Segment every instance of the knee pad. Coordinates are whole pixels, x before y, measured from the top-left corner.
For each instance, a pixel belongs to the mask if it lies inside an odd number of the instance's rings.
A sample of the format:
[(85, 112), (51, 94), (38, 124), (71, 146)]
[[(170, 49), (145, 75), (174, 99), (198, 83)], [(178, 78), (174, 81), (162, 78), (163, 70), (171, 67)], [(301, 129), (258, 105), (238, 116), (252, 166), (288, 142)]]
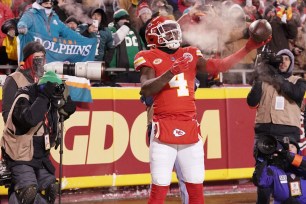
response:
[(52, 204), (53, 203), (55, 202), (58, 191), (58, 185), (55, 183), (51, 183), (47, 188), (43, 190), (41, 194), (42, 194), (42, 196), (47, 202)]
[(37, 193), (37, 186), (33, 185), (29, 186), (28, 186), (21, 189), (15, 190), (16, 196), (18, 200), (21, 204), (32, 204), (34, 201), (36, 197)]

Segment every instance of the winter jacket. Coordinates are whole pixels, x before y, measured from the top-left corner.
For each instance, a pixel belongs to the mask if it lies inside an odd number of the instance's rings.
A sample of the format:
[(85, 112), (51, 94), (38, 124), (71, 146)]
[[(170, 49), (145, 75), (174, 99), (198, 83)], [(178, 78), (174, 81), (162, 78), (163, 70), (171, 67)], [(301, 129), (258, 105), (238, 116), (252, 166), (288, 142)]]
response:
[(98, 46), (97, 44), (97, 49), (95, 57), (95, 61), (104, 61), (104, 57), (106, 50), (113, 48), (113, 40), (111, 31), (106, 27), (102, 27), (97, 33), (88, 33), (87, 28), (86, 30), (82, 35), (86, 37), (97, 38)]
[(270, 50), (275, 53), (283, 49), (289, 49), (289, 39), (295, 39), (297, 35), (297, 27), (294, 21), (287, 21), (287, 24), (283, 23), (279, 17), (274, 17), (269, 23), (271, 24), (272, 30), (272, 38), (270, 42), (267, 45)]
[(6, 122), (8, 117), (9, 112), (14, 101), (15, 95), (17, 92), (18, 88), (20, 88), (29, 85), (29, 84), (34, 82), (33, 78), (30, 74), (31, 70), (27, 70), (17, 69), (14, 73), (10, 74), (6, 79), (4, 84), (2, 88), (2, 114), (4, 122)]
[(69, 38), (73, 39), (75, 35), (76, 36), (80, 36), (80, 34), (74, 31), (69, 28), (61, 21), (60, 20), (57, 14), (53, 11), (51, 13), (49, 17), (47, 17), (47, 16), (44, 9), (39, 9), (34, 5), (38, 5), (35, 2), (32, 6), (32, 8), (28, 10), (24, 13), (19, 21), (17, 26), (18, 28), (25, 27), (31, 32), (35, 33), (39, 33), (44, 36), (49, 36), (55, 38), (61, 37), (65, 38)]
[[(3, 136), (2, 145), (5, 150), (5, 154), (7, 157), (8, 167), (10, 168), (16, 165), (23, 164), (29, 165), (35, 168), (42, 168), (43, 166), (48, 169), (53, 174), (55, 170), (49, 158), (50, 150), (45, 148), (45, 139), (44, 135), (49, 135), (50, 146), (54, 146), (58, 131), (58, 114), (57, 109), (50, 105), (49, 99), (40, 93), (37, 84), (35, 83), (21, 89), (16, 93), (15, 103), (6, 124), (10, 125), (10, 129), (5, 128), (4, 132), (11, 132), (4, 137)], [(19, 146), (13, 141), (18, 141), (22, 144), (28, 144)], [(11, 140), (10, 138), (16, 138), (15, 140)], [(46, 122), (46, 117), (48, 122)]]
[[(280, 160), (281, 163), (277, 164), (277, 162), (273, 163), (273, 160), (270, 165), (265, 162), (262, 163), (256, 167), (256, 171), (258, 175), (258, 182), (256, 185), (266, 188), (272, 188), (273, 195), (274, 199), (274, 204), (280, 204), (286, 201), (290, 204), (289, 199), (292, 203), (293, 200), (298, 202), (302, 204), (306, 204), (306, 184), (305, 175), (306, 177), (305, 166), (306, 158), (299, 155), (291, 153), (287, 153), (289, 159)], [(302, 161), (300, 165), (293, 164), (296, 166), (289, 165), (294, 163), (291, 158), (293, 158), (296, 156), (301, 157)], [(290, 191), (290, 188), (295, 189), (295, 190)], [(274, 160), (278, 158), (275, 156)], [(301, 193), (303, 195), (298, 195)]]

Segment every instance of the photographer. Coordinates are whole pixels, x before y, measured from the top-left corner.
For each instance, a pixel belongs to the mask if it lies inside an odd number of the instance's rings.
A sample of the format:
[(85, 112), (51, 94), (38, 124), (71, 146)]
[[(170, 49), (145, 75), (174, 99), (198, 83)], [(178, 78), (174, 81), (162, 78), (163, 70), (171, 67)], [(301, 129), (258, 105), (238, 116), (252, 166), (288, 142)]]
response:
[(285, 204), (306, 203), (306, 172), (305, 170), (306, 158), (299, 155), (300, 152), (298, 144), (292, 141), (291, 141), (287, 152), (283, 146), (271, 155), (265, 155), (270, 158), (256, 166), (257, 175), (256, 176), (256, 185), (265, 188), (269, 188), (273, 194), (274, 200), (274, 204), (278, 204), (282, 203)]
[[(256, 109), (255, 128), (255, 139), (254, 156), (256, 161), (256, 165), (258, 165), (263, 161), (259, 152), (258, 153), (257, 144), (258, 140), (264, 135), (271, 135), (282, 141), (284, 137), (289, 136), (292, 141), (298, 142), (300, 138), (300, 124), (301, 106), (305, 92), (305, 81), (300, 77), (292, 75), (292, 73), (294, 66), (294, 56), (289, 50), (285, 49), (280, 51), (274, 56), (270, 55), (267, 59), (264, 59), (256, 68), (255, 80), (254, 80), (252, 88), (247, 97), (247, 102), (249, 106)], [(258, 187), (258, 196), (257, 203), (264, 204), (269, 203), (270, 189)], [(253, 175), (256, 176), (256, 170)]]
[(26, 86), (32, 83), (37, 82), (42, 76), (44, 72), (43, 64), (45, 64), (45, 60), (46, 52), (44, 47), (38, 42), (30, 42), (25, 46), (23, 50), (23, 54), (24, 58), (17, 70), (11, 74), (7, 77), (2, 88), (2, 114), (4, 123), (6, 123), (8, 116), (10, 110), (14, 100), (15, 95), (19, 87), (20, 88)]
[(58, 141), (57, 139), (59, 131), (59, 116), (63, 116), (65, 119), (75, 112), (76, 108), (75, 104), (71, 100), (69, 96), (62, 106), (64, 87), (61, 79), (52, 71), (47, 71), (38, 82), (30, 85), (18, 90), (13, 104), (8, 116), (5, 126), (1, 143), (3, 156), (7, 163), (7, 166), (12, 173), (12, 186), (9, 198), (9, 204), (30, 203), (54, 203), (56, 198), (58, 188), (56, 184), (55, 169), (49, 158), (50, 154), (50, 148), (55, 146)]

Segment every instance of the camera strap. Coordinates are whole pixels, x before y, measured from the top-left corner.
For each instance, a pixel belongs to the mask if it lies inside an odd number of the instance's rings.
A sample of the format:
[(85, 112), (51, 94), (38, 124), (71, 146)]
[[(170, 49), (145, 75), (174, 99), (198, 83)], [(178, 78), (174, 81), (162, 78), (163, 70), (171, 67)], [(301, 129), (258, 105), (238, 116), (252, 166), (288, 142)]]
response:
[(302, 195), (302, 191), (300, 177), (299, 177), (294, 174), (291, 174), (287, 176), (288, 184), (290, 195), (291, 197), (300, 196)]

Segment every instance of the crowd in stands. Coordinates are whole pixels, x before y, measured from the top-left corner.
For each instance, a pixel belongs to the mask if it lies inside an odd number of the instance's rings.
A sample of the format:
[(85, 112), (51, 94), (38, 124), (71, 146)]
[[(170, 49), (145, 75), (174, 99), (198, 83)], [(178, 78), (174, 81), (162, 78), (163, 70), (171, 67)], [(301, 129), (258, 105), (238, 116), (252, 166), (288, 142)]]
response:
[[(145, 28), (151, 18), (158, 15), (166, 16), (171, 19), (179, 21), (183, 34), (183, 45), (195, 45), (200, 48), (207, 58), (213, 58), (226, 57), (243, 47), (248, 38), (248, 26), (257, 19), (267, 19), (272, 27), (272, 39), (265, 48), (277, 53), (280, 49), (290, 49), (296, 57), (295, 66), (295, 71), (303, 76), (306, 69), (306, 17), (305, 0), (193, 0), (114, 0), (110, 1), (102, 0), (52, 0), (52, 18), (56, 17), (75, 33), (84, 37), (97, 39), (96, 61), (104, 61), (107, 67), (118, 68), (125, 68), (125, 71), (109, 72), (104, 80), (109, 80), (115, 83), (126, 82), (139, 82), (139, 74), (133, 70), (133, 60), (136, 53), (141, 50), (147, 49), (145, 38)], [(17, 65), (18, 61), (17, 54), (17, 41), (16, 36), (23, 34), (22, 26), (23, 20), (28, 13), (31, 8), (39, 8), (39, 2), (48, 2), (43, 0), (0, 0), (0, 65)], [(239, 64), (235, 65), (234, 70), (253, 70), (257, 55), (262, 50), (255, 50), (247, 55)], [(198, 74), (201, 83), (200, 87), (208, 87), (214, 85), (220, 85), (218, 76), (209, 76)], [(223, 84), (242, 83), (240, 73), (222, 73)], [(51, 34), (56, 35), (50, 37), (60, 37), (64, 35), (75, 36), (70, 32), (61, 30), (57, 33), (51, 29)], [(247, 80), (251, 81), (251, 71), (247, 76)], [(29, 27), (32, 22), (27, 22)]]

